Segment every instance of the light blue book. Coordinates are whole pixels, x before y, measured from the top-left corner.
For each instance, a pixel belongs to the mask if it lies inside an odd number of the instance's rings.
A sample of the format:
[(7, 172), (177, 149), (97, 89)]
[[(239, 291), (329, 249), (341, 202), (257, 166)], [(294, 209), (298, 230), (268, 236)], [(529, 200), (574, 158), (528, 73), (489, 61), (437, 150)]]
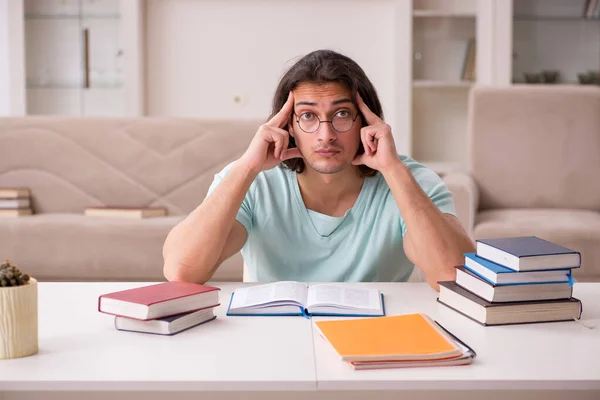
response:
[(479, 276), (483, 279), (495, 285), (533, 284), (534, 283), (559, 283), (572, 281), (571, 273), (571, 269), (566, 269), (539, 271), (518, 272), (485, 259), (477, 256), (476, 253), (466, 253), (464, 267)]
[(238, 288), (232, 293), (226, 315), (231, 316), (304, 316), (308, 318), (312, 316), (385, 316), (385, 309), (383, 295), (378, 289), (356, 285), (342, 285), (333, 283), (309, 285), (305, 283), (292, 281), (283, 281)]

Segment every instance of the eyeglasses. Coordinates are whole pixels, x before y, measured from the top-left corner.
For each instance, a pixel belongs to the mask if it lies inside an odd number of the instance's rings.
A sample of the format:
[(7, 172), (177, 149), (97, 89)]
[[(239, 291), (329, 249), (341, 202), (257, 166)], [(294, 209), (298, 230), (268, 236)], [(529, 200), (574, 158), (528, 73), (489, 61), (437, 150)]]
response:
[(304, 112), (299, 116), (294, 112), (297, 119), (296, 120), (300, 128), (307, 133), (314, 133), (320, 128), (320, 124), (326, 122), (331, 123), (334, 130), (341, 133), (350, 130), (359, 114), (358, 112), (353, 119), (350, 112), (346, 110), (341, 110), (334, 115), (331, 121), (325, 120), (321, 121), (315, 113), (311, 112)]

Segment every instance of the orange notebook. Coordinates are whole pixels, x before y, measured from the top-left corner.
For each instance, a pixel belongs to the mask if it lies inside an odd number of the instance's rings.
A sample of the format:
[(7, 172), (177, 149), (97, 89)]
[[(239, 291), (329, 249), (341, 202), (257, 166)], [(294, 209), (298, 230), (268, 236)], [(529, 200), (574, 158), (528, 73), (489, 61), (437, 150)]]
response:
[(459, 357), (463, 354), (461, 347), (442, 329), (429, 317), (424, 314), (408, 314), (394, 316), (341, 320), (327, 320), (314, 322), (324, 340), (327, 340), (344, 361), (352, 362), (356, 361), (417, 360), (435, 360)]

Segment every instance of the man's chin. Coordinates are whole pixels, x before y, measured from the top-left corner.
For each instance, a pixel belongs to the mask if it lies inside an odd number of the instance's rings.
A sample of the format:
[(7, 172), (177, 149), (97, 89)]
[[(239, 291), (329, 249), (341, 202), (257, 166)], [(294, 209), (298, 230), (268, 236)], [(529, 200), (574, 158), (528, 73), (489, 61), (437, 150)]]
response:
[(311, 169), (312, 169), (316, 172), (323, 174), (334, 174), (340, 172), (346, 168), (350, 165), (346, 163), (329, 161), (320, 161), (318, 162), (310, 162), (308, 163)]

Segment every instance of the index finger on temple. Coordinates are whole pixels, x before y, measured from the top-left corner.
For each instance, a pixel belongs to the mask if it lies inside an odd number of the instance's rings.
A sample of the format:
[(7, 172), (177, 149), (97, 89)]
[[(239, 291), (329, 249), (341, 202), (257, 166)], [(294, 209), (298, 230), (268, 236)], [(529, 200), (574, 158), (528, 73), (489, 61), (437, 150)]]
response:
[(293, 104), (294, 98), (293, 93), (294, 92), (290, 91), (287, 100), (281, 109), (266, 125), (275, 126), (281, 128), (285, 126), (288, 122), (290, 116), (293, 109)]

